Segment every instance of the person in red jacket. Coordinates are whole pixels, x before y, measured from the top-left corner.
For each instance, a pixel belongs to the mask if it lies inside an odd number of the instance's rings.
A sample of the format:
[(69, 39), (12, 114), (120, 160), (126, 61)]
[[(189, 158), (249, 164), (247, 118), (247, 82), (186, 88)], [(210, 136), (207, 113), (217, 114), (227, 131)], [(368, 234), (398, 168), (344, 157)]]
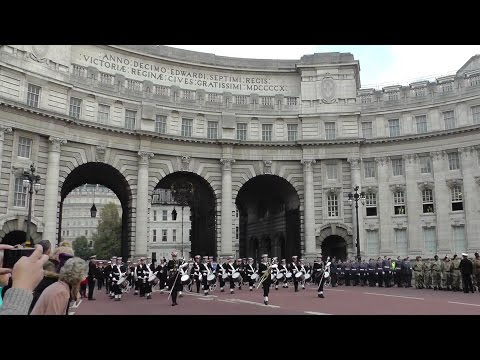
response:
[(85, 279), (80, 282), (80, 292), (81, 298), (86, 298), (87, 296), (86, 292), (87, 288), (88, 281), (88, 277), (85, 278)]

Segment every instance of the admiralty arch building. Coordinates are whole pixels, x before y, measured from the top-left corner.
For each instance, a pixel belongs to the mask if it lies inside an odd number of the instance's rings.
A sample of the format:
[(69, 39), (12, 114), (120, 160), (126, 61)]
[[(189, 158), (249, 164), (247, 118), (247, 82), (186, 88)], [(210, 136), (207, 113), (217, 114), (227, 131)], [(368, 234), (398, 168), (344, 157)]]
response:
[[(63, 201), (69, 193), (83, 184), (100, 184), (114, 191), (122, 206), (122, 255), (124, 259), (150, 254), (161, 245), (152, 235), (149, 221), (153, 200), (162, 194), (183, 193), (190, 210), (189, 250), (202, 255), (256, 257), (263, 253), (288, 259), (295, 254), (310, 260), (320, 252), (344, 258), (357, 255), (357, 227), (361, 256), (428, 256), (480, 251), (480, 55), (473, 56), (453, 75), (378, 89), (361, 88), (359, 60), (349, 53), (319, 53), (303, 56), (298, 60), (266, 60), (231, 58), (161, 46), (0, 45), (0, 240), (7, 244), (25, 237), (28, 222), (32, 240), (50, 239), (54, 246), (61, 240)], [(39, 193), (33, 192), (30, 224), (28, 220), (29, 188), (24, 186), (24, 174), (33, 163), (40, 180)], [(358, 227), (355, 206), (346, 200), (356, 186), (365, 193), (365, 203), (358, 202)]]

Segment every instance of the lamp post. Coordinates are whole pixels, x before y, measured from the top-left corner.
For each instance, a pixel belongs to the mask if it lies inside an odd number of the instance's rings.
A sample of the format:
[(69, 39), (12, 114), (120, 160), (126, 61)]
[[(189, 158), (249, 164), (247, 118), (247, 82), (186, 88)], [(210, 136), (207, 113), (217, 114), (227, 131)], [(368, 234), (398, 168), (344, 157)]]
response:
[(358, 193), (359, 187), (358, 185), (353, 189), (354, 193), (349, 193), (348, 196), (348, 201), (350, 205), (355, 201), (356, 217), (356, 233), (357, 237), (356, 241), (357, 253), (357, 260), (361, 262), (360, 249), (360, 235), (359, 230), (358, 209), (358, 204), (359, 198), (363, 206), (365, 203), (365, 192)]
[(92, 206), (90, 210), (91, 218), (95, 218), (97, 213), (97, 209), (95, 205), (95, 187), (97, 186), (96, 184), (93, 190), (93, 202)]
[(32, 239), (31, 241), (30, 232), (31, 214), (32, 208), (32, 204), (33, 190), (37, 194), (40, 189), (40, 181), (41, 177), (35, 174), (36, 169), (33, 162), (30, 166), (30, 171), (24, 170), (23, 175), (23, 182), (22, 184), (24, 189), (28, 189), (29, 194), (28, 207), (28, 215), (26, 235), (25, 239), (26, 245), (29, 244), (33, 249), (34, 245)]
[[(175, 183), (171, 185), (171, 190), (175, 203), (181, 206), (181, 251), (182, 259), (184, 259), (184, 246), (183, 223), (184, 217), (183, 215), (184, 207), (188, 205), (192, 198), (194, 192), (193, 183), (186, 181), (182, 181), (184, 182)], [(172, 219), (176, 220), (177, 213), (174, 206), (172, 213)]]

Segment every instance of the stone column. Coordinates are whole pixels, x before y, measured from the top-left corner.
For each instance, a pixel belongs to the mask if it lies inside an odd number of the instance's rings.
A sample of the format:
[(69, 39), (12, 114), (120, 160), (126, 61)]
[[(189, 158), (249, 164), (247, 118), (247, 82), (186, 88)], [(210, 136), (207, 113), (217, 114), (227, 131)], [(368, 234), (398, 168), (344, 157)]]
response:
[(422, 207), (422, 196), (420, 192), (416, 181), (417, 177), (416, 164), (416, 156), (413, 154), (403, 155), (405, 167), (406, 191), (406, 209), (408, 225), (408, 255), (421, 255), (424, 249), (422, 228), (420, 224), (420, 216), (423, 212)]
[(0, 176), (1, 178), (2, 166), (3, 152), (4, 134), (6, 133), (10, 133), (12, 132), (12, 128), (11, 127), (7, 127), (0, 125)]
[(314, 198), (313, 175), (313, 169), (312, 165), (316, 162), (312, 159), (304, 159), (300, 161), (303, 165), (304, 175), (304, 228), (305, 250), (304, 258), (313, 259), (316, 255), (315, 231)]
[(138, 154), (139, 158), (138, 163), (136, 208), (136, 225), (135, 248), (135, 256), (147, 256), (148, 220), (148, 182), (149, 176), (148, 171), (149, 159), (153, 157), (153, 153), (143, 151), (139, 151)]
[(480, 227), (480, 215), (478, 211), (478, 201), (480, 193), (478, 191), (478, 186), (476, 183), (474, 176), (475, 161), (474, 156), (477, 155), (473, 147), (467, 147), (463, 148), (459, 148), (458, 151), (461, 155), (461, 166), (463, 178), (463, 194), (466, 229), (465, 233), (467, 245), (467, 250), (470, 254), (470, 257), (476, 251), (480, 250), (480, 239), (479, 235)]
[(452, 237), (450, 218), (449, 214), (451, 211), (450, 191), (445, 180), (445, 175), (447, 171), (447, 163), (444, 158), (444, 153), (441, 151), (430, 152), (433, 160), (434, 186), (434, 196), (436, 215), (437, 239), (437, 253), (450, 253), (451, 249), (450, 244), (450, 240)]
[[(351, 169), (351, 192), (353, 192), (353, 188), (358, 185), (359, 187), (358, 193), (363, 191), (361, 184), (361, 179), (360, 158), (350, 158), (346, 160), (350, 163)], [(364, 206), (359, 199), (358, 208), (359, 235), (360, 243), (360, 253), (363, 259), (366, 252), (366, 233), (364, 230)], [(355, 259), (356, 257), (356, 249), (357, 231), (355, 201), (352, 201), (352, 216), (354, 247)], [(345, 203), (343, 198), (339, 198), (339, 202)], [(340, 197), (344, 194), (340, 193)]]
[(222, 190), (221, 213), (221, 256), (223, 257), (233, 255), (232, 250), (233, 246), (232, 231), (232, 180), (231, 167), (235, 160), (231, 158), (221, 158), (220, 162), (222, 166)]
[(52, 243), (52, 248), (55, 248), (56, 242), (56, 231), (58, 207), (59, 200), (58, 199), (59, 191), (58, 187), (59, 181), (59, 169), (61, 145), (66, 144), (68, 140), (51, 136), (49, 139), (48, 168), (47, 166), (46, 181), (44, 203), (43, 219), (44, 225), (44, 230), (42, 235), (42, 239), (48, 240)]
[(389, 185), (389, 177), (388, 173), (389, 169), (388, 162), (389, 158), (385, 157), (374, 158), (377, 164), (378, 186), (378, 206), (380, 222), (380, 232), (379, 236), (380, 244), (380, 255), (393, 255), (393, 237), (394, 237), (392, 221), (393, 209), (393, 197)]

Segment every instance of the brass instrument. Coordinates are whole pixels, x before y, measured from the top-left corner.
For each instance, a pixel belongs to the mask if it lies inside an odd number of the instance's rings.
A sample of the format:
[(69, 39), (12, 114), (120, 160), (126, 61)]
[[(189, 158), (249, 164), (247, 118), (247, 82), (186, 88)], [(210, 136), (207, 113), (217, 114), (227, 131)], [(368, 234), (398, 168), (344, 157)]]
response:
[(267, 269), (264, 273), (260, 278), (258, 283), (257, 288), (258, 289), (261, 285), (267, 278), (271, 276), (271, 272), (273, 268), (278, 268), (278, 264), (271, 264), (270, 266), (270, 262), (267, 262)]

